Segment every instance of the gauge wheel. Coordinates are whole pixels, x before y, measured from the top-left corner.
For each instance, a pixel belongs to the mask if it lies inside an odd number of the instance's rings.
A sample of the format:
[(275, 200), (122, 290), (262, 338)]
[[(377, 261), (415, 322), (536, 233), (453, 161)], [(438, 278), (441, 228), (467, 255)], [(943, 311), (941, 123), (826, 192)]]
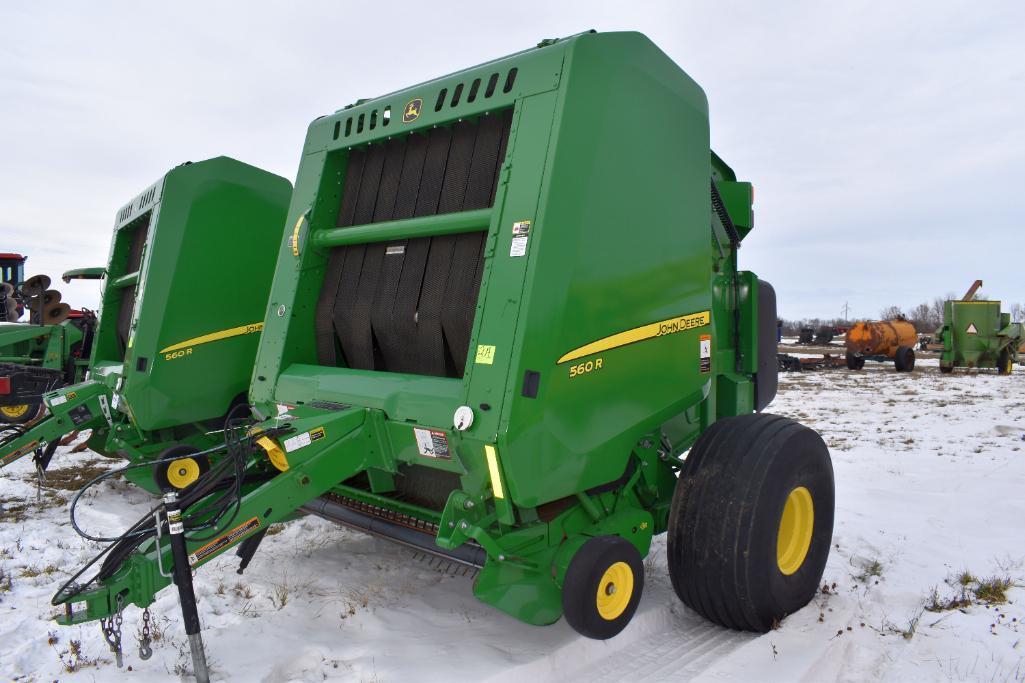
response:
[(563, 610), (567, 621), (572, 628), (585, 637), (603, 640), (615, 636), (625, 628), (636, 611), (643, 590), (644, 570), (641, 555), (633, 544), (618, 536), (599, 536), (590, 539), (583, 544), (573, 557), (567, 570), (563, 586)]
[(153, 479), (161, 491), (181, 491), (190, 487), (205, 473), (209, 470), (209, 459), (204, 455), (195, 456), (200, 450), (192, 446), (184, 445), (177, 445), (166, 449), (160, 453), (157, 459), (164, 462), (157, 462), (154, 466)]

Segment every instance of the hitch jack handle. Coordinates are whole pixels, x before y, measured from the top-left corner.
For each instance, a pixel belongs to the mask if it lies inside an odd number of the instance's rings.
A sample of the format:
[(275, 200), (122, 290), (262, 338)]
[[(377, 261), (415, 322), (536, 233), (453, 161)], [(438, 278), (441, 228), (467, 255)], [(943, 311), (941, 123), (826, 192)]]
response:
[(176, 492), (171, 491), (164, 494), (164, 510), (168, 525), (173, 562), (172, 573), (174, 582), (177, 586), (184, 624), (190, 647), (195, 676), (199, 683), (209, 683), (209, 673), (201, 634), (195, 594), (184, 534), (184, 526)]

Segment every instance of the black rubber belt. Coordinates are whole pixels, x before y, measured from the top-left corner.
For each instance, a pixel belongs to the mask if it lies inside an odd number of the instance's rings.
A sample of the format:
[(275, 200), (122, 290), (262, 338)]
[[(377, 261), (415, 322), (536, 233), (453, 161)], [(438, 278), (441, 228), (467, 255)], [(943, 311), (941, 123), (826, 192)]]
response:
[[(331, 252), (315, 314), (318, 360), (323, 364), (441, 376), (460, 376), (464, 371), (482, 273), (486, 231), (335, 248)], [(512, 110), (496, 114), (394, 139), (359, 150), (350, 150), (336, 225), (341, 227), (482, 208), (493, 205), (501, 163), (507, 147)]]

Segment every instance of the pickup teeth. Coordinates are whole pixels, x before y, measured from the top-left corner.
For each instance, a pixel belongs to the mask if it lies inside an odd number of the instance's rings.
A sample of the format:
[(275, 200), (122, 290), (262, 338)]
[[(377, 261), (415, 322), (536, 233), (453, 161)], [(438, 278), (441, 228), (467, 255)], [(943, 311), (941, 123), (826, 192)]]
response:
[(358, 512), (395, 523), (417, 531), (437, 536), (438, 530), (438, 525), (432, 522), (406, 514), (394, 511), (333, 493), (327, 493), (323, 497)]
[(443, 574), (450, 576), (461, 577), (474, 577), (479, 571), (477, 568), (454, 562), (442, 557), (421, 551), (415, 550), (412, 555), (412, 559), (427, 565), (431, 569)]

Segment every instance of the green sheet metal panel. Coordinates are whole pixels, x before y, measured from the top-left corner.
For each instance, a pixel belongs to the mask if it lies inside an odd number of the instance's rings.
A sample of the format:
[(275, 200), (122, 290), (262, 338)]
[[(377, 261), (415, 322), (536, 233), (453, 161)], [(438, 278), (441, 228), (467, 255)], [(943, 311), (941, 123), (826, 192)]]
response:
[[(120, 409), (130, 413), (139, 429), (152, 430), (221, 417), (236, 398), (245, 395), (265, 311), (277, 247), (284, 234), (284, 216), (291, 190), (287, 180), (224, 156), (210, 160), (178, 166), (120, 211), (103, 296), (103, 311), (94, 346), (93, 375), (106, 378), (118, 389)], [(123, 301), (127, 296), (135, 301), (130, 305)], [(145, 227), (145, 239), (137, 235)]]
[[(320, 399), (376, 406), (387, 396), (386, 417), (447, 431), (468, 472), (484, 467), (484, 443), (496, 444), (514, 502), (522, 506), (535, 506), (620, 477), (637, 438), (715, 393), (711, 377), (732, 370), (733, 293), (727, 292), (713, 302), (713, 266), (728, 284), (734, 265), (714, 259), (708, 189), (712, 175), (706, 99), (700, 87), (644, 36), (632, 32), (575, 36), (352, 106), (311, 123), (287, 221), (296, 242), (283, 241), (251, 390), (253, 401), (295, 403)], [(406, 395), (406, 388), (427, 386), (419, 376), (319, 365), (314, 335), (320, 294), (342, 198), (349, 157), (400, 136), (500, 112), (513, 106), (508, 142), (488, 226), (480, 288), (466, 366), (457, 395), (449, 382), (434, 397)], [(744, 233), (751, 227), (749, 184), (734, 183), (725, 199)], [(729, 414), (751, 404), (751, 383), (738, 376)], [(452, 414), (461, 403), (475, 411), (475, 423), (465, 432), (454, 431)], [(632, 335), (643, 337), (570, 359), (575, 348)], [(715, 173), (727, 186), (736, 178), (720, 160)], [(524, 396), (524, 382), (537, 384), (535, 396)], [(515, 69), (515, 80), (507, 93), (501, 85)], [(706, 412), (706, 424), (718, 414), (714, 404)], [(499, 85), (485, 97), (491, 79)], [(479, 94), (469, 101), (474, 82)]]

